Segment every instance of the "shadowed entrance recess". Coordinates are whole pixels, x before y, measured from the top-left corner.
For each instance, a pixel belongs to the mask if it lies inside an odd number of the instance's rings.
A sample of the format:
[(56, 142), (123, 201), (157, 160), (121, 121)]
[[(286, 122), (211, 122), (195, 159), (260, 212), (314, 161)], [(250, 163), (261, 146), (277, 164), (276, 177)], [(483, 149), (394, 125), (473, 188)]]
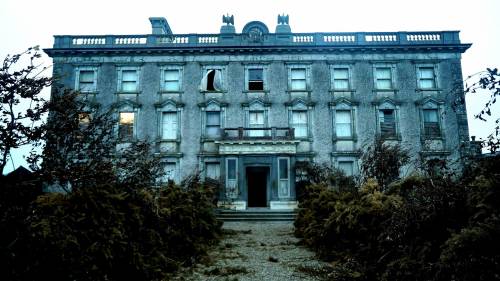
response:
[(248, 193), (248, 207), (267, 207), (267, 179), (269, 172), (269, 167), (247, 167), (246, 170), (247, 181)]

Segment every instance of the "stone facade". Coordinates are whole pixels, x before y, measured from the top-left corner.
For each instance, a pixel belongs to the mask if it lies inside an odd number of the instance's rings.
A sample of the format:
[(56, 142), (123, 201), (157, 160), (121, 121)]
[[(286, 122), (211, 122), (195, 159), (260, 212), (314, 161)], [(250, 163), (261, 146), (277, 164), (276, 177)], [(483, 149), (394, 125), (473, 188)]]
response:
[(117, 134), (126, 142), (132, 139), (149, 139), (156, 143), (156, 151), (163, 159), (167, 178), (177, 181), (196, 170), (209, 177), (220, 178), (227, 189), (221, 196), (240, 208), (253, 207), (289, 208), (295, 206), (294, 169), (295, 162), (309, 160), (330, 163), (352, 174), (358, 174), (360, 150), (378, 135), (408, 147), (416, 156), (460, 159), (462, 143), (469, 141), (465, 108), (453, 110), (451, 106), (462, 86), (460, 56), (471, 44), (461, 44), (457, 31), (374, 33), (292, 33), (287, 18), (281, 17), (275, 33), (270, 33), (266, 25), (257, 21), (248, 23), (240, 33), (236, 33), (230, 17), (226, 18), (219, 34), (173, 34), (164, 18), (151, 18), (152, 35), (55, 36), (54, 48), (44, 50), (54, 59), (54, 72), (65, 86), (80, 91), (82, 96), (105, 105), (120, 102), (120, 111), (117, 115)]

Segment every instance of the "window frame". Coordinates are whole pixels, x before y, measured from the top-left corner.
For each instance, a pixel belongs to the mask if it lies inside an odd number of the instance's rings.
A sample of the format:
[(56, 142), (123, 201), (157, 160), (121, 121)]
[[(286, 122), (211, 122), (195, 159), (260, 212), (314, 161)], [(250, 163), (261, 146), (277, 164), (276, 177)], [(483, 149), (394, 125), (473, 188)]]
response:
[[(165, 93), (177, 93), (182, 92), (183, 88), (183, 67), (178, 65), (165, 65), (160, 67), (160, 92)], [(178, 85), (178, 89), (174, 90), (169, 90), (166, 88), (167, 84), (166, 77), (166, 72), (169, 71), (177, 71), (178, 73), (178, 79), (176, 80), (169, 80), (169, 82), (173, 81), (177, 81)]]
[[(311, 64), (297, 64), (293, 63), (295, 64), (287, 64), (287, 78), (288, 76), (287, 83), (288, 87), (287, 88), (289, 92), (310, 92), (312, 88), (311, 75)], [(293, 82), (292, 73), (294, 69), (304, 69), (305, 76), (304, 81), (305, 79), (305, 88), (303, 89), (294, 89), (293, 86)]]
[[(400, 126), (399, 121), (400, 120), (399, 115), (399, 105), (393, 102), (393, 101), (389, 99), (376, 106), (375, 110), (376, 110), (377, 133), (382, 139), (391, 140), (401, 140)], [(385, 137), (382, 134), (381, 127), (380, 112), (384, 110), (392, 110), (394, 114), (394, 131), (395, 131), (394, 135)]]
[[(203, 65), (202, 69), (201, 70), (201, 77), (199, 90), (203, 93), (222, 93), (226, 92), (226, 65), (214, 64), (212, 65)], [(221, 89), (219, 90), (211, 90), (203, 89), (201, 83), (205, 76), (210, 70), (219, 70), (221, 74), (220, 75), (220, 83)]]
[[(205, 103), (199, 105), (201, 108), (201, 132), (202, 140), (214, 140), (222, 138), (225, 126), (225, 114), (226, 104), (213, 99)], [(219, 132), (220, 132), (218, 137), (212, 137), (208, 136), (207, 131), (207, 112), (220, 112), (219, 118), (220, 128)]]
[[(245, 89), (243, 89), (247, 92), (267, 92), (268, 90), (267, 75), (268, 69), (267, 65), (259, 64), (247, 64), (249, 65), (245, 65)], [(252, 70), (256, 70), (259, 69), (262, 71), (262, 90), (254, 90), (250, 89), (250, 84), (251, 80), (250, 79), (250, 71)]]
[[(205, 161), (204, 163), (205, 171), (204, 175), (205, 179), (209, 178), (211, 179), (220, 181), (221, 179), (221, 169), (222, 165), (221, 165), (220, 161)], [(208, 171), (208, 165), (218, 165), (218, 178), (214, 178), (208, 177), (207, 173)]]
[[(442, 113), (444, 109), (443, 108), (444, 101), (437, 101), (433, 99), (427, 99), (423, 101), (425, 102), (420, 103), (419, 113), (421, 122), (420, 123), (421, 136), (422, 140), (444, 140), (445, 136), (445, 127), (444, 129), (445, 124), (442, 119), (443, 119)], [(435, 110), (437, 115), (437, 122), (439, 133), (438, 135), (430, 135), (426, 134), (425, 124), (425, 120), (424, 111), (427, 110)]]
[[(395, 84), (396, 86), (396, 76), (395, 78), (396, 72), (396, 66), (393, 64), (384, 63), (386, 64), (377, 64), (373, 65), (373, 86), (375, 91), (395, 91), (396, 89)], [(389, 69), (390, 77), (390, 79), (384, 78), (378, 78), (377, 74), (380, 69)], [(390, 82), (390, 87), (388, 88), (379, 88), (378, 85), (378, 81), (380, 80), (389, 80)]]
[[(346, 99), (342, 99), (330, 104), (332, 113), (332, 127), (333, 141), (343, 140), (347, 140), (356, 141), (357, 139), (357, 126), (356, 124), (357, 120), (356, 116), (357, 112), (357, 103), (354, 103)], [(349, 136), (338, 136), (337, 131), (337, 111), (346, 111), (350, 112), (350, 121), (351, 127), (350, 125), (351, 135)]]
[[(162, 165), (162, 174), (160, 178), (160, 182), (163, 184), (168, 183), (168, 180), (171, 179), (174, 183), (178, 183), (179, 181), (179, 174), (180, 170), (179, 169), (179, 165), (178, 160), (168, 158), (170, 159), (162, 159), (160, 162), (161, 167)], [(171, 178), (167, 177), (165, 177), (166, 172), (165, 169), (167, 164), (173, 165), (174, 167), (173, 171), (175, 172)]]
[[(416, 67), (416, 86), (417, 90), (424, 91), (430, 91), (437, 90), (439, 89), (438, 76), (438, 68), (437, 64), (417, 64)], [(425, 69), (424, 68), (428, 69), (432, 69), (433, 78), (432, 79), (426, 78), (422, 78), (421, 75), (421, 69)], [(428, 88), (426, 87), (422, 87), (421, 82), (423, 80), (432, 80), (433, 84), (433, 87)]]
[[(118, 93), (127, 94), (133, 94), (140, 93), (141, 91), (141, 84), (140, 80), (141, 74), (141, 67), (139, 66), (119, 66), (117, 72), (117, 91)], [(123, 88), (123, 72), (125, 71), (135, 71), (136, 73), (136, 80), (135, 82), (136, 86), (134, 91), (124, 91)]]
[[(85, 94), (90, 93), (97, 93), (97, 84), (98, 72), (99, 68), (96, 66), (77, 66), (75, 70), (75, 90)], [(80, 83), (81, 72), (83, 71), (92, 71), (93, 73), (93, 84), (91, 89), (89, 90), (84, 90), (82, 91)]]
[[(136, 137), (136, 132), (137, 116), (136, 111), (132, 110), (121, 110), (118, 114), (118, 139), (122, 142), (129, 142), (133, 141)], [(121, 124), (122, 116), (121, 118), (122, 113), (125, 114), (125, 113), (129, 113), (133, 114), (133, 120), (131, 125), (132, 129), (130, 136), (127, 135), (126, 137), (122, 136), (122, 122)]]
[[(278, 194), (278, 198), (290, 198), (291, 190), (291, 186), (290, 181), (292, 177), (291, 176), (290, 161), (290, 157), (277, 157), (277, 166)], [(287, 170), (287, 178), (281, 178), (281, 160), (285, 160), (287, 163), (286, 172)], [(285, 181), (287, 186), (286, 190), (286, 194), (282, 194), (281, 191), (281, 186), (282, 182), (285, 183)]]
[[(225, 194), (227, 198), (235, 199), (237, 198), (239, 193), (238, 186), (239, 171), (238, 166), (238, 158), (236, 157), (226, 157), (225, 160)], [(231, 161), (234, 160), (235, 162), (235, 177), (230, 179), (229, 176), (229, 161)], [(231, 192), (227, 189), (232, 188), (233, 188), (235, 189)]]
[[(330, 90), (333, 91), (341, 92), (346, 91), (352, 91), (353, 89), (351, 67), (350, 65), (330, 65), (330, 78), (331, 82), (330, 86)], [(339, 69), (343, 69), (347, 70), (347, 78), (345, 79), (336, 79), (335, 76), (336, 70), (341, 70)], [(347, 88), (337, 88), (335, 82), (336, 84), (336, 80), (347, 80)]]
[[(179, 142), (181, 138), (182, 122), (182, 114), (183, 104), (182, 104), (170, 99), (168, 99), (161, 103), (155, 104), (157, 116), (157, 140), (163, 142)], [(176, 114), (177, 122), (176, 135), (176, 139), (167, 139), (163, 138), (163, 113), (168, 113), (168, 112)]]

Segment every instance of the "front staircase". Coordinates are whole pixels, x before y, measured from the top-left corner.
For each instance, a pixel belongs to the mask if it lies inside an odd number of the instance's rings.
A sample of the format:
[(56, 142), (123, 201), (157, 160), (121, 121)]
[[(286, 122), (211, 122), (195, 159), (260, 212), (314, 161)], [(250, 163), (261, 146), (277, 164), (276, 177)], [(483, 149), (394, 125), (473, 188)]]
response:
[(245, 210), (216, 209), (216, 216), (219, 220), (224, 221), (260, 221), (264, 222), (275, 221), (294, 221), (298, 210), (271, 210), (268, 208), (249, 208)]

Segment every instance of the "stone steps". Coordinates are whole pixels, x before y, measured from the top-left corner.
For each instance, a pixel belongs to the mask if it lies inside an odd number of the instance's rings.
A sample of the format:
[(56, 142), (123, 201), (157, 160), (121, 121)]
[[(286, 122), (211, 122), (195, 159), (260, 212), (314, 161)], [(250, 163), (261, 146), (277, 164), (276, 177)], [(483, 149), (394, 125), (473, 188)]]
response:
[(246, 210), (236, 210), (218, 209), (216, 213), (216, 217), (220, 220), (225, 221), (294, 221), (296, 216), (297, 212), (296, 210), (272, 210), (265, 208), (253, 210), (251, 208)]

